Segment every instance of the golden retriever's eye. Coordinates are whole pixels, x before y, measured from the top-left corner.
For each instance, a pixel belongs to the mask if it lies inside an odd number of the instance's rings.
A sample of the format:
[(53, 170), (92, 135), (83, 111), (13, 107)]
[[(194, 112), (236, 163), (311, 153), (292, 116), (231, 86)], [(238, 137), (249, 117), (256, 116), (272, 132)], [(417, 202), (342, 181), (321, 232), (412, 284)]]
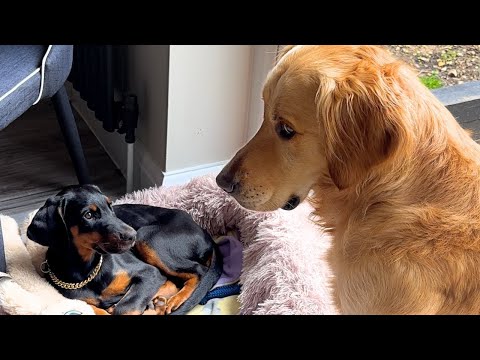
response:
[(89, 211), (87, 211), (86, 213), (85, 211), (84, 218), (88, 220), (92, 219), (92, 213)]
[(296, 133), (290, 126), (285, 123), (281, 122), (279, 122), (276, 127), (276, 130), (279, 136), (284, 139), (288, 140), (292, 138)]

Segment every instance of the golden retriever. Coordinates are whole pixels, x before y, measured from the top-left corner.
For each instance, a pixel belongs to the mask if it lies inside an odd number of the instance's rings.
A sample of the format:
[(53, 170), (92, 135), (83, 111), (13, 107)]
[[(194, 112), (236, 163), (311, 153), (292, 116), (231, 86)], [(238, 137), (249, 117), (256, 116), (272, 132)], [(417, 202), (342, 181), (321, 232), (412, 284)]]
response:
[(313, 191), (310, 199), (321, 222), (333, 235), (333, 244), (328, 258), (335, 275), (333, 287), (336, 303), (341, 313), (350, 314), (480, 314), (480, 147), (429, 90), (420, 83), (415, 72), (404, 63), (396, 59), (384, 48), (373, 46), (287, 46), (267, 78), (263, 89), (264, 119), (260, 130), (233, 158), (217, 177), (217, 184), (228, 192), (245, 208), (261, 211), (270, 211), (278, 208), (293, 209)]

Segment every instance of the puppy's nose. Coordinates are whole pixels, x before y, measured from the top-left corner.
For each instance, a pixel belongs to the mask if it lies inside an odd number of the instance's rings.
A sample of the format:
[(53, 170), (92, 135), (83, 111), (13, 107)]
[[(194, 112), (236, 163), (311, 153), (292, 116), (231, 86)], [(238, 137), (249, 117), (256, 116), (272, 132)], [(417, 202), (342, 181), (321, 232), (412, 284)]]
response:
[(122, 240), (128, 241), (132, 241), (136, 239), (136, 236), (137, 232), (133, 229), (126, 231), (121, 235)]
[(228, 193), (233, 193), (237, 188), (238, 190), (238, 182), (234, 180), (234, 176), (232, 173), (228, 172), (221, 172), (216, 178), (216, 182), (218, 186)]

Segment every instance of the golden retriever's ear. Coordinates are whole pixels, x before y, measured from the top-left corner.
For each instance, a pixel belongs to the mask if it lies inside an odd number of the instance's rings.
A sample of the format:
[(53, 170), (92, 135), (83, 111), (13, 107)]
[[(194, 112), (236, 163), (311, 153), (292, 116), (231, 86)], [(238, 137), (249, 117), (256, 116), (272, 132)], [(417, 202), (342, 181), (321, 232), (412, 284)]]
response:
[(333, 182), (340, 189), (344, 189), (361, 180), (368, 170), (386, 160), (398, 149), (408, 141), (408, 121), (406, 111), (408, 105), (404, 103), (405, 97), (400, 81), (399, 68), (403, 63), (393, 63), (381, 66), (362, 59), (354, 71), (340, 80), (335, 80), (331, 78), (322, 78), (316, 99), (317, 103), (319, 120), (324, 122), (326, 155), (329, 172)]
[(282, 58), (291, 50), (297, 45), (285, 45), (279, 50), (276, 58), (276, 62), (277, 64), (280, 60)]

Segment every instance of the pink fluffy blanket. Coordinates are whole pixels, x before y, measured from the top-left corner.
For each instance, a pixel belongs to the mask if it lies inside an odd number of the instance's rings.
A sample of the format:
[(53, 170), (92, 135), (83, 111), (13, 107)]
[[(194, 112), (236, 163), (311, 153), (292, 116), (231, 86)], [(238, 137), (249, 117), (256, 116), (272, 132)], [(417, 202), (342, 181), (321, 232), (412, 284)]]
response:
[(230, 229), (237, 228), (240, 234), (240, 239), (244, 245), (244, 263), (241, 277), (242, 291), (239, 297), (241, 314), (335, 314), (337, 310), (333, 307), (330, 291), (331, 272), (325, 260), (325, 255), (330, 243), (330, 237), (310, 220), (311, 206), (305, 202), (292, 211), (278, 210), (274, 212), (253, 212), (245, 210), (232, 198), (217, 186), (213, 176), (209, 175), (194, 179), (185, 185), (166, 187), (154, 187), (128, 194), (114, 203), (133, 203), (184, 209), (193, 216), (196, 221), (214, 236), (224, 234)]

